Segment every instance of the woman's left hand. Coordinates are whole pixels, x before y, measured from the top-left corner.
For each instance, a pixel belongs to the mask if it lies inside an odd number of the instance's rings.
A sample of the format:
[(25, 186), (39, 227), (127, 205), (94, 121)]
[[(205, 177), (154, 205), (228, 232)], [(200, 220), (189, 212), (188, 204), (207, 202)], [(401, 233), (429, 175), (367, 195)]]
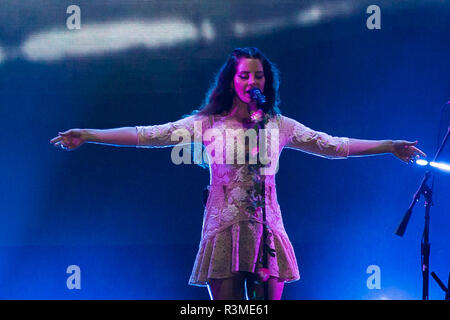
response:
[(406, 163), (413, 162), (421, 156), (426, 158), (426, 154), (422, 151), (416, 147), (418, 141), (412, 142), (401, 140), (394, 140), (392, 145), (392, 149), (391, 153), (398, 158)]

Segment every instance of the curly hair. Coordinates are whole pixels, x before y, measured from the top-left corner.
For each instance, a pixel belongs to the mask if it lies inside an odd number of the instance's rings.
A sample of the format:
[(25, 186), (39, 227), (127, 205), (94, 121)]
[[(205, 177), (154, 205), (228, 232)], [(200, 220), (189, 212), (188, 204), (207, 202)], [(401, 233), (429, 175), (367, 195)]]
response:
[(252, 47), (246, 48), (235, 48), (231, 53), (216, 75), (203, 103), (199, 109), (192, 112), (201, 115), (208, 115), (219, 114), (230, 111), (232, 107), (233, 100), (235, 93), (231, 88), (231, 83), (236, 73), (237, 66), (241, 58), (248, 58), (259, 59), (262, 63), (264, 74), (266, 80), (264, 89), (264, 93), (267, 102), (262, 105), (263, 112), (273, 116), (281, 113), (279, 108), (280, 100), (279, 93), (280, 73), (278, 69), (259, 49)]
[[(248, 58), (259, 59), (262, 63), (265, 79), (264, 94), (266, 98), (266, 102), (261, 107), (264, 113), (268, 114), (272, 117), (281, 114), (279, 107), (280, 101), (279, 93), (280, 73), (278, 69), (258, 48), (251, 47), (245, 48), (235, 48), (230, 54), (226, 61), (215, 76), (212, 84), (206, 95), (205, 100), (198, 110), (194, 110), (191, 115), (211, 115), (220, 114), (231, 111), (233, 100), (236, 93), (231, 87), (231, 83), (235, 76), (238, 63), (241, 58)], [(210, 166), (202, 160), (198, 165), (206, 170)], [(188, 117), (189, 115), (184, 115), (184, 117)]]

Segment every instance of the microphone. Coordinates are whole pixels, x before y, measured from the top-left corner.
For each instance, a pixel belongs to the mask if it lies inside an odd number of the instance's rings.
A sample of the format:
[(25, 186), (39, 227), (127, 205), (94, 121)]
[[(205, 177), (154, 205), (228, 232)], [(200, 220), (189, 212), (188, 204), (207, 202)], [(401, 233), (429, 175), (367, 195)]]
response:
[(265, 97), (260, 90), (261, 89), (256, 88), (252, 88), (249, 92), (252, 100), (256, 102), (258, 106), (260, 106), (266, 102), (266, 98)]

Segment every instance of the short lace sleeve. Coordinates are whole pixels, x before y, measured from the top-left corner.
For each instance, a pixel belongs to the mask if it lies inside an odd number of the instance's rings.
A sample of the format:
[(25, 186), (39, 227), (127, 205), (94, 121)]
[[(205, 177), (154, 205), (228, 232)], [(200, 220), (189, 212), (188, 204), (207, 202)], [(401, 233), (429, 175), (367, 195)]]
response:
[(326, 158), (347, 158), (349, 153), (349, 139), (346, 137), (337, 137), (331, 136), (323, 132), (316, 131), (305, 126), (297, 121), (284, 116), (282, 118), (282, 129), (286, 135), (286, 142), (285, 147), (299, 150)]
[(169, 147), (180, 144), (200, 142), (195, 139), (197, 137), (202, 137), (202, 132), (204, 124), (203, 117), (196, 115), (192, 115), (174, 122), (170, 122), (158, 125), (140, 126), (136, 126), (137, 140), (136, 147), (147, 148), (156, 148)]

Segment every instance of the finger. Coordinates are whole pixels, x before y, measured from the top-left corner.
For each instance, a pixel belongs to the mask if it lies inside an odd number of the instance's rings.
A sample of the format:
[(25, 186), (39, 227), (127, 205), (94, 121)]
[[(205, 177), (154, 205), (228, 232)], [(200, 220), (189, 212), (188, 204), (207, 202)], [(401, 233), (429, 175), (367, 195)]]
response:
[(57, 136), (59, 137), (56, 137), (50, 140), (50, 143), (54, 143), (59, 141), (63, 138), (61, 136)]
[(413, 142), (407, 141), (404, 142), (404, 148), (408, 148), (408, 147), (416, 145), (418, 142), (417, 140)]
[(67, 143), (66, 145), (63, 141), (59, 141), (53, 145), (56, 147), (67, 148)]
[(68, 150), (68, 146), (63, 143), (61, 144), (60, 145), (60, 146), (62, 149), (67, 151)]
[(408, 145), (403, 146), (409, 150), (407, 151), (412, 151), (412, 153), (417, 153), (424, 157), (428, 157), (427, 156), (423, 151), (418, 148), (414, 146)]
[(427, 155), (421, 150), (415, 147), (412, 148), (416, 151), (414, 152), (416, 152), (422, 156), (425, 157), (427, 157)]
[(419, 156), (419, 155), (423, 157), (426, 157), (426, 154), (419, 149), (415, 147), (409, 147), (407, 151), (407, 155), (408, 153), (409, 157), (413, 157), (417, 155), (418, 158)]
[(394, 155), (400, 160), (403, 162), (408, 163), (409, 161), (409, 156), (407, 156), (400, 154), (398, 154)]

